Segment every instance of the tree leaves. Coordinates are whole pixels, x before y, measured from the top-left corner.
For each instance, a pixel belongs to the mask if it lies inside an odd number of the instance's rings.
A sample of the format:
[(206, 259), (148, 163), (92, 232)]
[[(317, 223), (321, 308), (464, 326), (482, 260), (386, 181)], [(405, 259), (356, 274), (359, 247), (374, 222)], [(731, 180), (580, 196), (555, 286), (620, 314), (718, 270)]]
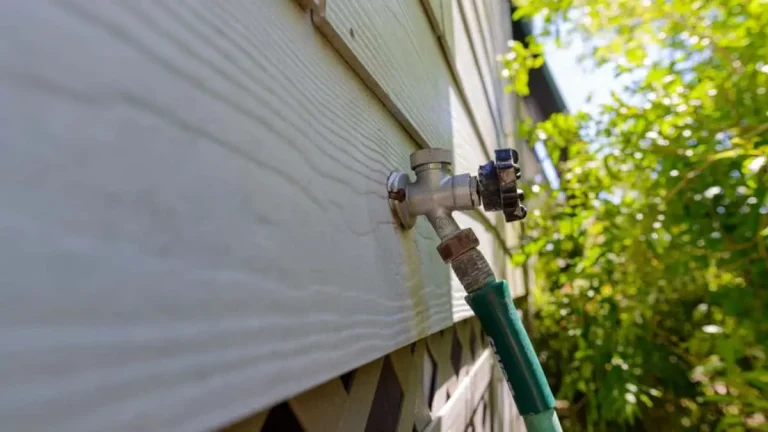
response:
[[(609, 62), (618, 66), (619, 79), (631, 83), (595, 114), (557, 114), (539, 125), (526, 124), (519, 128), (522, 138), (545, 145), (553, 161), (560, 161), (561, 189), (538, 194), (544, 201), (526, 221), (527, 239), (514, 264), (535, 256), (537, 275), (536, 347), (547, 355), (544, 364), (559, 398), (570, 400), (572, 422), (567, 429), (620, 430), (645, 418), (659, 430), (738, 428), (767, 429), (768, 406), (760, 401), (766, 390), (768, 323), (768, 125), (768, 5), (758, 0), (643, 0), (530, 0), (520, 3), (514, 18), (544, 17), (545, 34), (582, 38), (592, 54), (587, 63)], [(511, 90), (526, 95), (529, 72), (543, 61), (540, 45), (529, 39), (527, 46), (515, 42), (504, 62)]]
[(542, 66), (545, 60), (542, 55), (543, 47), (533, 39), (529, 39), (525, 45), (519, 41), (511, 40), (508, 44), (510, 51), (507, 55), (498, 57), (498, 61), (502, 63), (502, 73), (503, 77), (507, 78), (512, 82), (505, 89), (524, 96), (529, 94), (528, 86), (529, 78), (529, 71)]

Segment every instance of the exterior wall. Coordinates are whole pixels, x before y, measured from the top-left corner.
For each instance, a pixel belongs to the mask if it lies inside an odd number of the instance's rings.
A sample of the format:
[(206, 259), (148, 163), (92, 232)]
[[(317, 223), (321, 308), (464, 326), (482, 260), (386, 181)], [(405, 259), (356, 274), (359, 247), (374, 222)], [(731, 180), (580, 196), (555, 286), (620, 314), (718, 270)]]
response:
[[(205, 430), (222, 427), (266, 410), (289, 406), (307, 429), (313, 408), (360, 422), (314, 402), (300, 415), (295, 401), (309, 389), (356, 369), (370, 378), (366, 395), (376, 401), (375, 372), (393, 369), (402, 380), (403, 347), (431, 350), (430, 341), (471, 321), (462, 288), (434, 250), (439, 241), (425, 220), (406, 233), (393, 223), (384, 185), (390, 170), (408, 170), (408, 154), (423, 146), (453, 148), (456, 170), (473, 172), (499, 147), (509, 145), (514, 105), (502, 92), (495, 56), (505, 52), (510, 32), (506, 0), (288, 1), (136, 1), (98, 2), (76, 0), (57, 2), (18, 2), (0, 7), (0, 353), (0, 401), (0, 423), (10, 430)], [(456, 217), (462, 226), (473, 228), (497, 274), (510, 279), (518, 295), (523, 293), (508, 263), (505, 228), (499, 217), (479, 211)], [(455, 411), (433, 405), (416, 426), (432, 428), (449, 418), (475, 422), (470, 411), (492, 399), (496, 410), (511, 419), (511, 398), (495, 383), (473, 393), (471, 410)], [(491, 367), (491, 361), (474, 358), (461, 369)], [(462, 389), (460, 370), (454, 384)]]

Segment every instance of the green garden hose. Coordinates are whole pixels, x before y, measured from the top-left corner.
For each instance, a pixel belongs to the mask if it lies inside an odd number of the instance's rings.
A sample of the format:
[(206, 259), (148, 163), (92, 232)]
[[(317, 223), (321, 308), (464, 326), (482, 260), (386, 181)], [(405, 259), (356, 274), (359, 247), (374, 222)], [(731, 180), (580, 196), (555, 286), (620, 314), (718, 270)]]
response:
[(555, 410), (555, 400), (547, 382), (542, 368), (510, 295), (507, 281), (492, 281), (467, 295), (466, 300), (478, 318), (484, 331), (488, 334), (499, 364), (512, 391), (513, 397), (520, 412), (523, 416), (528, 432), (562, 432)]

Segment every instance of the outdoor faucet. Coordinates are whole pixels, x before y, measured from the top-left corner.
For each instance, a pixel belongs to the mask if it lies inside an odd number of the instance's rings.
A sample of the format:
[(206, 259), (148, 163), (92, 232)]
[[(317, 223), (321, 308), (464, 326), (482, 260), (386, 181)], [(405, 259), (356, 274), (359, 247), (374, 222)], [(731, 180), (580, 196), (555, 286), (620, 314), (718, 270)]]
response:
[(437, 249), (443, 260), (450, 265), (467, 293), (466, 300), (476, 315), (489, 339), (500, 367), (510, 387), (514, 399), (529, 432), (562, 432), (555, 410), (555, 400), (535, 352), (514, 304), (506, 281), (497, 281), (488, 262), (478, 248), (479, 240), (470, 228), (461, 229), (452, 216), (452, 212), (471, 210), (481, 206), (487, 211), (502, 211), (507, 222), (523, 220), (528, 212), (522, 204), (524, 197), (516, 182), (520, 177), (519, 156), (514, 149), (500, 149), (495, 151), (495, 159), (479, 167), (477, 176), (466, 174), (452, 174), (452, 154), (451, 150), (430, 148), (417, 151), (411, 154), (409, 161), (417, 179), (411, 183), (408, 173), (392, 171), (387, 181), (388, 196), (391, 209), (405, 229), (411, 229), (419, 216), (425, 216), (441, 239)]
[(442, 241), (437, 249), (443, 260), (451, 266), (467, 292), (472, 292), (481, 287), (490, 280), (495, 280), (489, 264), (477, 248), (479, 241), (471, 229), (461, 229), (452, 216), (453, 211), (471, 210), (481, 206), (487, 211), (503, 211), (507, 223), (524, 219), (527, 213), (526, 208), (521, 204), (524, 198), (523, 191), (517, 188), (517, 181), (521, 176), (518, 153), (512, 149), (496, 149), (496, 159), (479, 167), (477, 177), (467, 173), (454, 175), (452, 171), (452, 151), (445, 149), (431, 148), (416, 151), (410, 155), (410, 164), (417, 178), (413, 183), (406, 172), (391, 172), (387, 183), (391, 208), (406, 229), (413, 227), (418, 216), (426, 217)]

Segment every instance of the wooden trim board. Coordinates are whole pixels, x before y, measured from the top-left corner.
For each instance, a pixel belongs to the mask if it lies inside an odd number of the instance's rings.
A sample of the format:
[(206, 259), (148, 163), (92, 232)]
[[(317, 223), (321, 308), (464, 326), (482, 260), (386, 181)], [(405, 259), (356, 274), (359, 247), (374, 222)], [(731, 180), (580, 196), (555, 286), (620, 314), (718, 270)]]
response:
[(426, 428), (424, 432), (436, 432), (444, 430), (450, 430), (457, 425), (464, 425), (468, 424), (474, 409), (485, 394), (491, 380), (493, 363), (493, 354), (490, 349), (486, 349), (463, 380), (459, 384), (451, 398), (433, 417), (433, 422)]

